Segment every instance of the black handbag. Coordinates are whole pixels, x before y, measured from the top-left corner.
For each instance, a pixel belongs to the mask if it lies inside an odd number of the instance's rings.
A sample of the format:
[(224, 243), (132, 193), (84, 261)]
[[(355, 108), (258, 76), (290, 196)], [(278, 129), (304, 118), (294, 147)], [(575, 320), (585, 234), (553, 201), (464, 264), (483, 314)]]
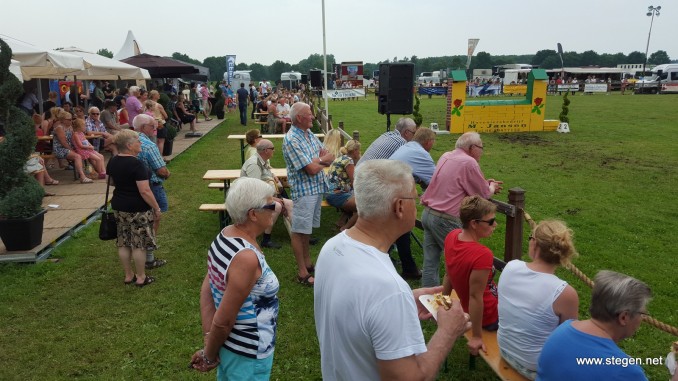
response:
[[(115, 217), (114, 212), (110, 211), (103, 211), (101, 215), (101, 222), (99, 232), (99, 238), (102, 240), (111, 240), (117, 238), (117, 225)], [(107, 205), (110, 185), (110, 175), (107, 182), (107, 186), (104, 207)]]

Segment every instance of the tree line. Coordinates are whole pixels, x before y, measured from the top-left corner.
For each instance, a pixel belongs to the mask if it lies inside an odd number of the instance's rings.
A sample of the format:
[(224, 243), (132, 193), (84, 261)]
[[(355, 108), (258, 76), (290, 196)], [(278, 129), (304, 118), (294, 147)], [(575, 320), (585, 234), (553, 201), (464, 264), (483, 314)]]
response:
[[(535, 65), (545, 69), (561, 68), (560, 58), (555, 50), (546, 49), (539, 51), (532, 55), (501, 55), (493, 56), (489, 53), (482, 51), (472, 58), (470, 69), (488, 69), (498, 65), (517, 63), (525, 63)], [(236, 64), (236, 70), (251, 70), (251, 78), (258, 80), (266, 79), (272, 81), (278, 80), (282, 72), (296, 71), (302, 73), (307, 73), (313, 69), (323, 69), (323, 56), (319, 54), (312, 54), (307, 58), (302, 60), (295, 64), (291, 64), (278, 59), (270, 65), (255, 63), (250, 64), (241, 62)], [(623, 53), (604, 53), (600, 54), (592, 50), (581, 52), (563, 52), (563, 66), (568, 67), (591, 66), (614, 67), (618, 64), (641, 64), (645, 62), (645, 54), (635, 50), (627, 55)], [(465, 69), (467, 57), (463, 55), (420, 58), (414, 55), (410, 57), (396, 57), (375, 63), (364, 63), (363, 73), (368, 79), (381, 63), (410, 62), (414, 64), (416, 73), (446, 69)], [(204, 66), (210, 69), (210, 80), (218, 81), (223, 79), (223, 74), (226, 70), (226, 61), (225, 56), (214, 56), (205, 58), (202, 62), (191, 58), (186, 54), (174, 52), (172, 58), (188, 63)], [(665, 50), (658, 50), (649, 56), (648, 61), (649, 65), (657, 65), (672, 62)], [(336, 62), (334, 55), (330, 54), (326, 58), (329, 71)], [(98, 50), (99, 54), (112, 57), (112, 53), (105, 48)]]

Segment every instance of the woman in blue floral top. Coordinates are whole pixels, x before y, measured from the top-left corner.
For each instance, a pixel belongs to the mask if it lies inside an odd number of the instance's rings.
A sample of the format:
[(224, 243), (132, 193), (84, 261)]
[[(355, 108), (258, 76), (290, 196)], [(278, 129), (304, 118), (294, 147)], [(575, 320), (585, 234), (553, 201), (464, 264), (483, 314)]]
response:
[(353, 140), (349, 140), (344, 147), (340, 149), (341, 155), (335, 159), (329, 168), (328, 174), (330, 186), (330, 192), (326, 194), (326, 201), (332, 206), (342, 209), (347, 216), (351, 215), (343, 226), (339, 227), (342, 231), (351, 227), (355, 222), (357, 218), (355, 199), (353, 192), (353, 178), (355, 165), (361, 157), (360, 146), (360, 142)]

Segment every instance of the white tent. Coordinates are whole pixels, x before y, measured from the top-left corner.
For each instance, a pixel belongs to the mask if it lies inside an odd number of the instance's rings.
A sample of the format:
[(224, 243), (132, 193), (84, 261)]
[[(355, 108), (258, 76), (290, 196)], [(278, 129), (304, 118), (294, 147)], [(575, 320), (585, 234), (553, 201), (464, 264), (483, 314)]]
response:
[(29, 80), (33, 78), (58, 78), (71, 73), (83, 70), (91, 66), (84, 61), (82, 57), (63, 52), (46, 49), (24, 43), (14, 39), (4, 36), (2, 37), (12, 50), (12, 58), (19, 62), (22, 75), (24, 80)]
[(76, 47), (71, 47), (61, 50), (61, 51), (82, 57), (91, 67), (82, 71), (76, 72), (69, 74), (75, 76), (79, 79), (86, 80), (143, 80), (151, 78), (149, 72), (145, 69), (139, 68), (135, 66), (80, 49)]
[(117, 60), (121, 60), (144, 53), (144, 52), (139, 45), (136, 39), (131, 30), (129, 30), (125, 41), (123, 45), (119, 51), (114, 55), (113, 59)]
[(10, 63), (9, 71), (13, 74), (22, 82), (23, 82), (23, 77), (22, 75), (19, 61), (14, 60), (12, 59)]

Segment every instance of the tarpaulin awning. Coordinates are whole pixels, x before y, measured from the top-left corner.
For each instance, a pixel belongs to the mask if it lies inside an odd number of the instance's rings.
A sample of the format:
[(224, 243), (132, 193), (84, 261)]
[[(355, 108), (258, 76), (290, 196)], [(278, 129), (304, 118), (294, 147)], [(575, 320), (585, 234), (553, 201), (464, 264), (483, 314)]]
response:
[(152, 78), (179, 78), (183, 75), (188, 74), (194, 74), (200, 72), (194, 66), (171, 59), (147, 54), (141, 54), (121, 60), (122, 62), (148, 70)]

